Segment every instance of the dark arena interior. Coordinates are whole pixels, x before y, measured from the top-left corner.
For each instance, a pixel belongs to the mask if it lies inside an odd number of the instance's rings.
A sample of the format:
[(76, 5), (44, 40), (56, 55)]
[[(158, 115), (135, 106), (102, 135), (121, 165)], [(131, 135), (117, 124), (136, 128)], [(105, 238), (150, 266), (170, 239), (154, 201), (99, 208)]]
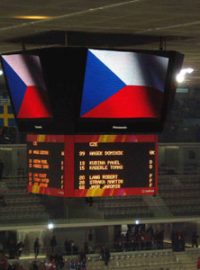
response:
[(200, 70), (200, 0), (170, 0), (47, 0), (21, 1), (0, 0), (0, 211), (0, 270), (104, 270), (187, 270), (200, 269)]

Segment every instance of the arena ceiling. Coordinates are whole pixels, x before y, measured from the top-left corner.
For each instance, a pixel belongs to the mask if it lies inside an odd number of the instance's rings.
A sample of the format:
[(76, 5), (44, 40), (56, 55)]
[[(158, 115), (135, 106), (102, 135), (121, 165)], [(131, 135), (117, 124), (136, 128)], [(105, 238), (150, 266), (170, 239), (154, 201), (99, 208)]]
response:
[(143, 49), (159, 49), (176, 50), (185, 54), (184, 66), (194, 68), (194, 71), (188, 79), (188, 83), (199, 86), (200, 82), (200, 0), (181, 0), (177, 1), (173, 0), (132, 0), (128, 1), (116, 0), (12, 0), (0, 0), (0, 53), (11, 52), (30, 48), (51, 46), (55, 45), (64, 46), (82, 46), (109, 47)]

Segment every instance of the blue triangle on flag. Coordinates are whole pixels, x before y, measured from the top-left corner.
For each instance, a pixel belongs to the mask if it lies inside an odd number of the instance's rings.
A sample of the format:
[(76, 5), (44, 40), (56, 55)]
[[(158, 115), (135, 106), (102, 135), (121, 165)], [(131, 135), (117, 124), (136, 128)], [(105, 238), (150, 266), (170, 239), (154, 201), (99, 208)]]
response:
[(16, 113), (18, 113), (19, 110), (25, 94), (27, 86), (25, 84), (17, 74), (12, 68), (6, 61), (7, 60), (2, 59), (5, 75), (5, 76), (7, 80), (10, 92), (11, 97), (13, 102)]
[(117, 92), (119, 90), (125, 86), (125, 83), (102, 62), (93, 54), (89, 51), (88, 52), (87, 61), (86, 66), (85, 77), (83, 89), (83, 93), (81, 107), (81, 116), (83, 115)]

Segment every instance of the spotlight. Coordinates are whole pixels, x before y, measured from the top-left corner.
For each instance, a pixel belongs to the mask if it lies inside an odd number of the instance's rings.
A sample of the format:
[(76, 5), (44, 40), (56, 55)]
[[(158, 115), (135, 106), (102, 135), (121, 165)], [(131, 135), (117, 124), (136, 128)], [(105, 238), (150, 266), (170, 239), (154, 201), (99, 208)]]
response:
[(186, 68), (185, 71), (186, 73), (190, 74), (195, 70), (192, 68)]
[(137, 218), (137, 220), (135, 220), (135, 224), (137, 225), (141, 223), (140, 222)]
[(176, 81), (179, 83), (181, 83), (185, 81), (185, 76), (186, 74), (190, 74), (195, 70), (192, 68), (185, 68), (181, 69), (181, 71), (177, 74), (176, 79)]
[(185, 79), (185, 75), (180, 72), (181, 73), (178, 73), (176, 77), (176, 81), (179, 83), (182, 83)]
[(53, 223), (48, 223), (47, 227), (48, 227), (49, 230), (55, 229), (53, 228), (55, 227)]

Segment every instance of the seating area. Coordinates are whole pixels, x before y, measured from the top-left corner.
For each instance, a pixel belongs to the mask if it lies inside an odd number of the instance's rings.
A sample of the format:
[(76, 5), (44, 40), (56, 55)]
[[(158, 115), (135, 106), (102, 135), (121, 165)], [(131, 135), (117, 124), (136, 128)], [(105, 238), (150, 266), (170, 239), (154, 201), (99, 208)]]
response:
[[(180, 161), (178, 166), (172, 166), (163, 160), (160, 165), (159, 169), (158, 186), (158, 193), (157, 197), (149, 196), (104, 197), (94, 198), (92, 207), (85, 207), (85, 202), (81, 198), (74, 200), (70, 198), (63, 201), (63, 198), (49, 198), (40, 196), (33, 194), (28, 194), (26, 189), (27, 181), (26, 171), (20, 168), (25, 167), (26, 160), (22, 158), (20, 167), (16, 169), (17, 177), (10, 177), (8, 173), (8, 166), (6, 167), (5, 176), (2, 182), (6, 188), (4, 193), (5, 197), (6, 206), (0, 208), (1, 219), (4, 224), (15, 218), (17, 223), (22, 219), (24, 214), (26, 220), (48, 220), (50, 214), (52, 218), (59, 218), (57, 208), (51, 207), (53, 205), (58, 205), (65, 215), (62, 219), (73, 219), (77, 217), (77, 212), (80, 219), (85, 217), (88, 218), (94, 217), (94, 212), (96, 218), (108, 220), (125, 219), (135, 219), (142, 218), (150, 219), (161, 216), (180, 217), (190, 216), (195, 217), (200, 214), (200, 196), (199, 198), (200, 186), (198, 168), (195, 158), (198, 154), (199, 146), (193, 145), (181, 145), (176, 146), (178, 157), (180, 153), (185, 153), (185, 156), (189, 158), (193, 154), (188, 163), (184, 160)], [(164, 144), (160, 144), (159, 147), (164, 156), (170, 148)], [(25, 153), (26, 146), (20, 145), (20, 153)], [(187, 168), (194, 168), (194, 174), (188, 174)], [(76, 207), (76, 211), (72, 210)], [(5, 150), (3, 153), (6, 154)]]
[[(158, 213), (156, 212), (158, 207), (163, 211), (168, 210), (172, 216), (196, 216), (200, 214), (200, 196), (199, 198), (200, 186), (198, 175), (186, 176), (188, 175), (159, 175), (159, 194), (155, 197), (151, 197), (150, 199), (140, 196), (130, 197), (132, 196), (122, 197), (94, 198), (94, 206), (104, 219), (143, 218), (154, 218)], [(7, 188), (6, 190), (5, 197), (6, 206), (0, 209), (1, 216), (0, 220), (5, 223), (15, 219), (18, 223), (21, 218), (25, 217), (25, 219), (39, 219), (48, 220), (49, 215), (43, 203), (42, 204), (39, 196), (32, 194), (28, 194), (26, 188), (26, 177), (11, 179), (5, 179), (4, 181)], [(163, 205), (157, 203), (159, 199), (163, 202)]]
[(132, 196), (129, 196), (125, 197), (119, 197), (101, 198), (95, 199), (95, 202), (98, 208), (98, 211), (102, 211), (104, 213), (104, 217), (105, 219), (114, 218), (126, 218), (133, 217), (137, 218), (138, 216), (141, 217), (152, 217), (153, 215), (148, 206), (145, 202), (141, 196), (131, 197)]
[(176, 96), (173, 105), (169, 114), (167, 122), (163, 133), (161, 134), (160, 139), (161, 142), (176, 142), (174, 141), (181, 142), (194, 142), (199, 141), (199, 132), (200, 114), (198, 106), (199, 98), (196, 94), (198, 92), (194, 90), (193, 96), (188, 95), (176, 94)]
[(195, 216), (200, 214), (200, 200), (199, 196), (200, 186), (199, 179), (198, 175), (189, 176), (183, 175), (178, 175), (174, 176), (160, 176), (159, 183), (159, 196), (162, 198), (166, 205), (170, 210), (173, 215), (178, 216)]
[(3, 225), (11, 222), (20, 223), (24, 223), (24, 222), (28, 223), (34, 221), (35, 223), (43, 221), (48, 221), (49, 215), (46, 210), (45, 207), (37, 196), (32, 194), (28, 194), (26, 188), (27, 183), (26, 182), (26, 177), (21, 176), (14, 178), (9, 178), (3, 179), (4, 185), (6, 189), (4, 193), (4, 199), (5, 205), (2, 207), (0, 207), (0, 221)]
[(112, 253), (111, 255), (110, 262), (108, 267), (104, 266), (104, 264), (99, 255), (88, 255), (88, 270), (103, 269), (108, 269), (112, 270), (116, 269), (119, 270), (123, 269), (130, 270), (162, 270), (191, 270), (196, 269), (196, 263), (199, 251), (198, 249), (194, 249), (190, 248), (184, 252), (174, 252), (170, 250), (164, 250), (136, 251), (132, 252)]
[(151, 200), (142, 196), (138, 196), (132, 197), (130, 196), (124, 197), (94, 198), (95, 204), (99, 212), (102, 212), (105, 219), (126, 218), (150, 218), (154, 217), (158, 215), (158, 208), (162, 211), (168, 212), (171, 216), (175, 216), (179, 217), (183, 216), (196, 216), (200, 214), (200, 196), (199, 198), (200, 188), (199, 175), (172, 175), (159, 175), (159, 189), (157, 197), (151, 197)]
[[(111, 253), (110, 260), (108, 266), (105, 265), (101, 258), (100, 254), (91, 254), (87, 255), (87, 270), (100, 270), (104, 269), (115, 270), (173, 270), (195, 270), (196, 266), (197, 258), (199, 253), (199, 249), (190, 248), (183, 252), (174, 252), (168, 249), (166, 250), (159, 250), (141, 251), (127, 252), (115, 253)], [(20, 263), (26, 267), (28, 270), (30, 266), (34, 259), (33, 257), (26, 257), (22, 256), (20, 259)], [(73, 255), (69, 256), (64, 256), (65, 265), (64, 269), (68, 270), (68, 266), (70, 261), (75, 261), (78, 259), (77, 255)], [(38, 264), (45, 261), (45, 256), (40, 256), (37, 260)]]

